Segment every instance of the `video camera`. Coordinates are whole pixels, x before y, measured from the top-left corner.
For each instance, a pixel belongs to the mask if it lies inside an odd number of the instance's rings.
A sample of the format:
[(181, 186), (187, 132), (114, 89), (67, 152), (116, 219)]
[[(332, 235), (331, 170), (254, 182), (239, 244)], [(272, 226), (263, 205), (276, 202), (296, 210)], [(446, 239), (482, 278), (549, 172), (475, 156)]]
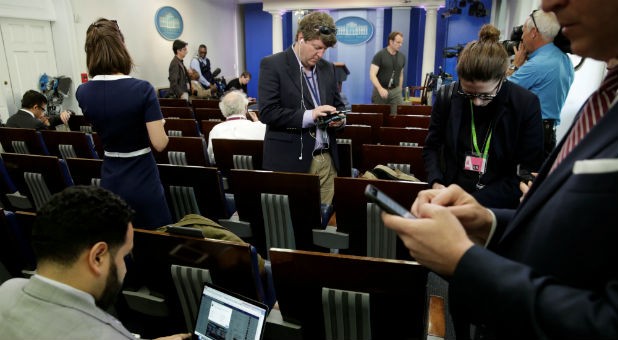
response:
[(62, 103), (64, 98), (68, 97), (72, 82), (71, 78), (65, 76), (51, 77), (44, 73), (39, 80), (40, 90), (47, 100), (47, 111), (49, 115), (54, 115), (59, 114), (62, 110)]
[[(520, 42), (522, 41), (523, 29), (523, 25), (513, 27), (509, 40), (505, 40), (500, 42), (506, 50), (508, 55), (511, 56), (515, 54), (514, 47), (519, 47)], [(553, 43), (564, 53), (571, 53), (570, 41), (563, 35), (561, 29), (554, 39)]]
[(212, 79), (211, 84), (212, 84), (216, 85), (217, 89), (216, 93), (212, 95), (216, 95), (216, 97), (221, 97), (226, 89), (227, 84), (225, 79), (223, 76), (219, 77), (217, 77), (221, 72), (221, 68), (216, 68), (212, 73)]
[(443, 48), (443, 57), (446, 58), (458, 57), (462, 50), (464, 49), (465, 45), (463, 44), (459, 44), (451, 47), (447, 47)]

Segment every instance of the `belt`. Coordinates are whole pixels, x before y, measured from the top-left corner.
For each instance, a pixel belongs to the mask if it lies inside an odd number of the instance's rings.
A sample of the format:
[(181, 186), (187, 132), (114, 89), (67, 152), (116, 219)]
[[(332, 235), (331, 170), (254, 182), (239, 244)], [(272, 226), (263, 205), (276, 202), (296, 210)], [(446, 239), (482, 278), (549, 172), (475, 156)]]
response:
[(399, 86), (390, 86), (392, 87), (388, 87), (385, 89), (390, 90), (395, 89)]
[(128, 158), (135, 157), (146, 154), (152, 151), (150, 147), (146, 147), (146, 148), (126, 153), (118, 152), (114, 152), (104, 151), (104, 155), (107, 157), (124, 158)]
[(313, 151), (313, 155), (315, 156), (321, 154), (329, 153), (329, 149), (325, 148), (320, 148), (322, 149), (316, 149)]

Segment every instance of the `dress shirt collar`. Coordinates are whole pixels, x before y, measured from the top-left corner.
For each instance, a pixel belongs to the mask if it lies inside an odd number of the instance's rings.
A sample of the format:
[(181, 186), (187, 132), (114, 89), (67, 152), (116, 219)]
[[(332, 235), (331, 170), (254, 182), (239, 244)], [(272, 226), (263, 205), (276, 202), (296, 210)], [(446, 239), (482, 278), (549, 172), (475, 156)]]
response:
[(22, 108), (20, 110), (28, 113), (34, 118), (36, 118), (34, 114), (30, 111), (26, 109)]
[(95, 81), (100, 81), (98, 80), (108, 81), (121, 79), (125, 79), (132, 78), (131, 76), (127, 75), (97, 75), (90, 80)]
[(54, 280), (40, 275), (38, 274), (33, 275), (39, 280), (44, 282), (70, 294), (80, 296), (85, 299), (94, 306), (95, 305), (95, 301), (94, 297), (90, 294), (83, 291), (75, 288), (63, 283)]

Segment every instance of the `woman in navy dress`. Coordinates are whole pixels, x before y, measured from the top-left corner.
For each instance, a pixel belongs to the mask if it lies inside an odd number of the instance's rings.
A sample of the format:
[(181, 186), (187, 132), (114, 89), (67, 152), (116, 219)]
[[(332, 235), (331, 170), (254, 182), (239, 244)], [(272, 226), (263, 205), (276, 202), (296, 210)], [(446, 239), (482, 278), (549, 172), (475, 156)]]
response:
[(133, 223), (135, 227), (151, 229), (172, 223), (170, 214), (156, 164), (150, 148), (150, 143), (158, 151), (164, 150), (168, 142), (168, 138), (163, 128), (164, 122), (154, 87), (147, 82), (129, 76), (133, 63), (124, 43), (124, 39), (116, 23), (105, 19), (99, 19), (88, 28), (85, 46), (88, 70), (91, 80), (79, 86), (76, 96), (83, 114), (100, 136), (104, 147), (105, 153), (101, 177), (101, 186), (121, 196), (137, 212)]

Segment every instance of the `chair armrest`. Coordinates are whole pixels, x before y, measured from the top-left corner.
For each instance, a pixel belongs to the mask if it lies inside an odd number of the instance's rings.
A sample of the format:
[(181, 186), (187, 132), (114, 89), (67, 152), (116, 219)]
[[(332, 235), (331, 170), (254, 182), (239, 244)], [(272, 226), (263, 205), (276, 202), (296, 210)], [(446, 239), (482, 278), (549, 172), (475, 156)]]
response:
[(220, 225), (228, 229), (236, 235), (241, 238), (248, 238), (253, 236), (251, 227), (250, 222), (240, 221), (238, 215), (233, 215), (230, 219), (219, 219), (218, 222)]
[(313, 229), (313, 243), (318, 246), (333, 249), (345, 249), (349, 248), (349, 235), (345, 233), (337, 232), (336, 227), (332, 226), (327, 226), (326, 229)]
[(123, 290), (122, 293), (126, 300), (128, 305), (131, 309), (146, 315), (158, 317), (166, 317), (170, 315), (170, 312), (166, 304), (165, 299), (151, 294), (147, 287), (143, 287), (136, 291)]

